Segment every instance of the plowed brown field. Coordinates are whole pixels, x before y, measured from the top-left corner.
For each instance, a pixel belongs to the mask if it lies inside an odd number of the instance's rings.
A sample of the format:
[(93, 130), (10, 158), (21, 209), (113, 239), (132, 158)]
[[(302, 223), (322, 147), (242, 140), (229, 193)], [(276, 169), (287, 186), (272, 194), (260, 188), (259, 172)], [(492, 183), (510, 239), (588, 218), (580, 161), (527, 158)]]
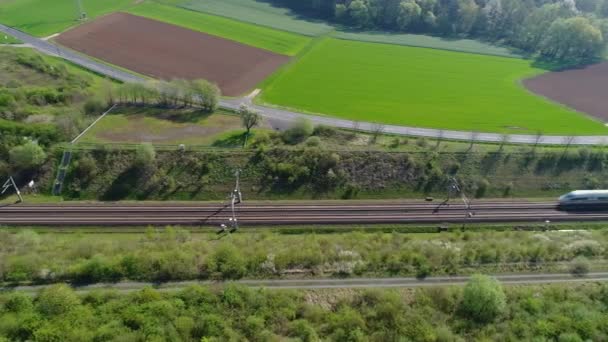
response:
[(124, 13), (114, 13), (61, 34), (56, 40), (61, 44), (83, 53), (139, 73), (161, 79), (172, 79), (176, 78), (191, 79), (203, 78), (218, 84), (224, 95), (235, 96), (245, 93), (283, 64), (290, 58), (228, 40), (157, 21)]
[(524, 81), (524, 85), (530, 90), (538, 94), (546, 97), (576, 110), (587, 113), (603, 121), (608, 122), (608, 62), (604, 62), (579, 69), (575, 69), (557, 72), (550, 72)]

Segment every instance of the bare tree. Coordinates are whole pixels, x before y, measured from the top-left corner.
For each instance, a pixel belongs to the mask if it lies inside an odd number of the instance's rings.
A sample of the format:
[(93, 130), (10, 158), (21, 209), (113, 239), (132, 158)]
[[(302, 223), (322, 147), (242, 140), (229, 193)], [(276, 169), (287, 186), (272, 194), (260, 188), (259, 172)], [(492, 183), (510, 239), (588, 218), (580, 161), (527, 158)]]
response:
[(438, 149), (443, 140), (445, 132), (443, 131), (445, 130), (440, 130), (438, 135), (437, 137), (436, 144), (434, 148), (437, 149)]
[(246, 135), (243, 147), (245, 147), (252, 128), (259, 125), (263, 119), (258, 112), (252, 109), (243, 103), (238, 109), (238, 113), (241, 118), (242, 124), (246, 130), (245, 136)]
[(479, 132), (473, 131), (471, 133), (470, 139), (470, 143), (469, 147), (467, 151), (471, 151), (472, 150), (475, 143), (476, 142), (479, 135)]
[(384, 132), (385, 126), (385, 125), (378, 123), (372, 124), (372, 128), (371, 126), (372, 132), (372, 138), (371, 143), (374, 144), (376, 143), (378, 137)]
[(568, 136), (564, 138), (564, 140), (565, 148), (563, 154), (565, 155), (572, 144), (575, 140), (575, 137), (573, 136)]
[(533, 152), (535, 152), (537, 147), (541, 141), (543, 137), (543, 135), (542, 131), (537, 131), (535, 137), (535, 142), (533, 146)]
[(510, 137), (509, 135), (505, 133), (506, 134), (502, 134), (500, 138), (499, 152), (502, 152), (504, 148), (505, 144), (509, 143)]

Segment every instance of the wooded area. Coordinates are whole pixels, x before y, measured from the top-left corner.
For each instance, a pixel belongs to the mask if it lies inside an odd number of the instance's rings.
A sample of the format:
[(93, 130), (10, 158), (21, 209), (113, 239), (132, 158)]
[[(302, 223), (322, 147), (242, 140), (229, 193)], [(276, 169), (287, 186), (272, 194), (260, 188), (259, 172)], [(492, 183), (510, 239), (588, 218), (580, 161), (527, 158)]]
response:
[(305, 0), (278, 0), (276, 2), (315, 17), (322, 17), (358, 29), (378, 29), (402, 32), (432, 34), (449, 37), (472, 37), (509, 45), (541, 58), (568, 64), (579, 64), (593, 61), (601, 55), (605, 47), (604, 37), (608, 34), (608, 0), (564, 0), (560, 1), (544, 0)]

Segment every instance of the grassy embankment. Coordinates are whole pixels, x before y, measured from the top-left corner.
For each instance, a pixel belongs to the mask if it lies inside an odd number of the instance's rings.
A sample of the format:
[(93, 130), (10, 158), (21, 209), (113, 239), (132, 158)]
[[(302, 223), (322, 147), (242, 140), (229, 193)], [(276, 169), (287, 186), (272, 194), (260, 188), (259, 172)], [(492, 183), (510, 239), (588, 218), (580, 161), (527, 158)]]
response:
[[(44, 0), (8, 0), (0, 2), (0, 23), (7, 25), (39, 37), (47, 36), (61, 32), (79, 23), (78, 19), (79, 13), (77, 3), (71, 0), (56, 0), (52, 1)], [(135, 2), (132, 0), (82, 0), (82, 6), (88, 18), (92, 19), (101, 15), (127, 8)]]
[(520, 79), (544, 72), (531, 66), (531, 62), (526, 60), (381, 44), (375, 44), (334, 39), (327, 39), (322, 41), (296, 63), (284, 70), (262, 92), (260, 100), (267, 103), (354, 120), (379, 122), (389, 124), (471, 131), (485, 131), (534, 134), (533, 133), (578, 135), (591, 134), (606, 134), (608, 130), (603, 124), (529, 93), (519, 83)]
[(354, 228), (344, 227), (333, 233), (323, 233), (323, 226), (318, 230), (309, 228), (285, 229), (243, 228), (239, 232), (219, 239), (214, 231), (195, 229), (191, 231), (174, 228), (160, 229), (149, 228), (143, 233), (119, 233), (133, 229), (115, 229), (116, 233), (104, 233), (108, 228), (93, 230), (79, 230), (72, 234), (64, 234), (60, 228), (42, 230), (38, 233), (25, 229), (0, 229), (0, 251), (2, 255), (0, 282), (28, 282), (43, 283), (65, 281), (88, 283), (129, 280), (138, 281), (173, 281), (202, 279), (348, 277), (426, 276), (455, 274), (527, 272), (569, 272), (574, 262), (583, 262), (592, 270), (604, 270), (608, 264), (608, 236), (603, 229), (580, 231), (479, 231), (406, 234), (395, 232), (389, 233), (373, 228), (359, 226)]
[(162, 5), (155, 3), (144, 3), (128, 10), (129, 13), (162, 21), (235, 41), (252, 46), (268, 50), (276, 53), (293, 56), (309, 42), (310, 38), (301, 35), (273, 29), (221, 17), (196, 12), (176, 7)]

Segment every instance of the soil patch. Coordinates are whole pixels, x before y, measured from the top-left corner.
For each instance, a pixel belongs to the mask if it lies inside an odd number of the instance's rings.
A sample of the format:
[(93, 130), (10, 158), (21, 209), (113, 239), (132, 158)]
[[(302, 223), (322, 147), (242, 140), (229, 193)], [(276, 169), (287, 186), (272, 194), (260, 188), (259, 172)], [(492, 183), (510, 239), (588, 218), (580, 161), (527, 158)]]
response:
[(603, 121), (608, 122), (608, 97), (606, 91), (608, 88), (608, 61), (578, 69), (573, 69), (564, 71), (547, 73), (524, 81), (524, 85), (531, 91), (579, 111), (587, 113)]
[(225, 96), (236, 96), (246, 93), (280, 66), (288, 61), (289, 57), (277, 54), (228, 40), (157, 21), (124, 13), (114, 13), (61, 34), (57, 39), (59, 43), (75, 50), (136, 72), (161, 79), (205, 79), (217, 83)]

